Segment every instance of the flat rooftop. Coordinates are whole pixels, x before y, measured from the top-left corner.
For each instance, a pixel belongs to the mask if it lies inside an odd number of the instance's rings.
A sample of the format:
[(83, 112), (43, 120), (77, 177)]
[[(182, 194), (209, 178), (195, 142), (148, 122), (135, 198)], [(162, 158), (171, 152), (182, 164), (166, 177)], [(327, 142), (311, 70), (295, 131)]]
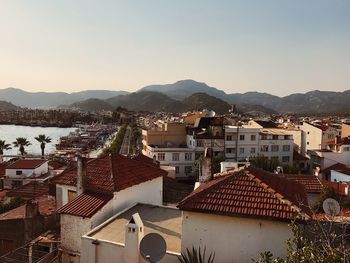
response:
[(129, 221), (134, 213), (139, 213), (144, 225), (144, 235), (151, 233), (158, 233), (165, 239), (167, 246), (167, 250), (170, 251), (180, 253), (181, 251), (181, 244), (182, 222), (181, 211), (176, 208), (155, 206), (144, 204), (138, 204), (121, 214), (105, 225), (88, 235), (92, 238), (125, 244), (125, 226)]

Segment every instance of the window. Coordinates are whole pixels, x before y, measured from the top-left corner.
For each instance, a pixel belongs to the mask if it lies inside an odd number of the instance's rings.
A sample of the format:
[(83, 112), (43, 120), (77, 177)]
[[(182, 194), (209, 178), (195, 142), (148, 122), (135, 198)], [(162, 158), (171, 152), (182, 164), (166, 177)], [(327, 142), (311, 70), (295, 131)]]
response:
[(290, 157), (288, 156), (282, 156), (282, 162), (284, 162), (285, 163), (290, 161)]
[(309, 130), (307, 133), (308, 134), (310, 134)]
[(256, 148), (254, 147), (252, 147), (250, 151), (251, 154), (255, 154), (256, 152)]
[(21, 170), (17, 170), (16, 173), (16, 175), (22, 175), (22, 171)]
[(226, 153), (235, 153), (236, 152), (236, 148), (226, 148)]
[(172, 160), (175, 161), (179, 161), (179, 153), (173, 153), (172, 156)]
[(198, 140), (197, 143), (197, 147), (203, 147), (203, 141), (202, 140)]
[(273, 135), (272, 138), (274, 140), (278, 140), (279, 136), (278, 138), (278, 135)]
[(269, 145), (261, 145), (261, 152), (268, 152), (269, 147), (267, 146)]
[(76, 196), (77, 195), (76, 192), (77, 191), (69, 190), (68, 191), (68, 202), (72, 201)]
[(283, 151), (285, 152), (289, 152), (290, 150), (290, 145), (283, 145)]
[(187, 161), (191, 161), (192, 159), (192, 153), (185, 153), (185, 160)]
[(307, 145), (309, 145), (309, 142), (307, 142)]
[(266, 134), (262, 134), (261, 137), (262, 140), (267, 140), (267, 135)]
[(256, 139), (256, 135), (251, 135), (251, 141), (255, 141)]
[(240, 150), (239, 148), (240, 154), (244, 154), (244, 150), (246, 150), (244, 148), (240, 148)]
[(350, 147), (343, 147), (343, 151), (346, 152), (350, 151)]
[(278, 152), (279, 150), (279, 145), (271, 145), (271, 152)]
[(158, 153), (158, 161), (164, 161), (165, 159), (165, 153)]
[(175, 166), (175, 174), (179, 174), (179, 166)]
[(284, 135), (284, 140), (288, 140), (292, 138), (291, 137), (290, 135)]
[(226, 138), (227, 141), (232, 141), (232, 135), (227, 135)]
[(185, 166), (185, 174), (187, 175), (192, 173), (192, 166)]
[(245, 140), (245, 135), (240, 135), (240, 139), (241, 141)]

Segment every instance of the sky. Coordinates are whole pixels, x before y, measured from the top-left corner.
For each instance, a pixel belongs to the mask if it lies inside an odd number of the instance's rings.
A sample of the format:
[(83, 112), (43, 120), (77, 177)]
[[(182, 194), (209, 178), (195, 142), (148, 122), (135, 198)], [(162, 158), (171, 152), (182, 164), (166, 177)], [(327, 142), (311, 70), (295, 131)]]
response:
[(346, 0), (248, 0), (172, 0), (95, 0), (44, 0), (0, 0), (0, 88), (14, 87), (30, 91), (61, 91), (70, 92), (89, 89), (101, 89), (134, 91), (151, 84), (165, 84), (184, 79), (194, 79), (230, 93), (253, 91), (266, 92), (281, 96), (318, 89), (322, 90), (341, 91), (350, 89), (350, 1)]

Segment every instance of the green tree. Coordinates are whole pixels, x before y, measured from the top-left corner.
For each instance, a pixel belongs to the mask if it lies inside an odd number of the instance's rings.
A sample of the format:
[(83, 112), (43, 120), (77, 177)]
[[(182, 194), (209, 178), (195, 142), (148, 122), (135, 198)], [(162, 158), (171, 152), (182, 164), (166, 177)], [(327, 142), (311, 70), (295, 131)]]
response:
[(48, 136), (44, 135), (46, 134), (41, 134), (34, 138), (40, 143), (40, 144), (42, 156), (43, 159), (44, 157), (45, 147), (47, 143), (51, 143), (52, 139)]
[(14, 147), (15, 147), (19, 148), (19, 152), (20, 150), (22, 157), (25, 153), (25, 147), (31, 145), (31, 144), (26, 138), (22, 137), (19, 137), (15, 139), (17, 140), (13, 142)]
[(11, 144), (7, 144), (5, 140), (0, 140), (0, 155), (3, 155), (5, 150), (7, 150), (11, 149)]
[(214, 262), (215, 254), (211, 253), (210, 254), (207, 260), (206, 255), (206, 248), (204, 248), (203, 254), (200, 248), (200, 246), (198, 250), (196, 248), (192, 247), (192, 249), (186, 249), (186, 252), (181, 254), (178, 258), (181, 263), (212, 263)]

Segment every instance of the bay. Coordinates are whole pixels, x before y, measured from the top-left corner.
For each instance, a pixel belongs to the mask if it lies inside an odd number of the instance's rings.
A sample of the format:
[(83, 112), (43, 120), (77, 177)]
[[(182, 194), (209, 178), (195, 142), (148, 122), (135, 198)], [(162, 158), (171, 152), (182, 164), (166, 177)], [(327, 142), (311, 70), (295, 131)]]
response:
[(72, 131), (74, 131), (78, 128), (69, 128), (47, 127), (34, 127), (28, 126), (6, 125), (0, 125), (0, 140), (5, 140), (7, 144), (11, 144), (12, 149), (4, 151), (4, 155), (19, 154), (18, 148), (14, 148), (12, 144), (16, 139), (18, 137), (25, 137), (31, 144), (30, 146), (26, 147), (26, 151), (28, 154), (41, 155), (40, 143), (34, 139), (40, 134), (44, 134), (52, 138), (52, 142), (47, 144), (45, 148), (45, 154), (53, 153), (56, 149), (56, 145), (59, 141), (60, 137), (68, 135)]

